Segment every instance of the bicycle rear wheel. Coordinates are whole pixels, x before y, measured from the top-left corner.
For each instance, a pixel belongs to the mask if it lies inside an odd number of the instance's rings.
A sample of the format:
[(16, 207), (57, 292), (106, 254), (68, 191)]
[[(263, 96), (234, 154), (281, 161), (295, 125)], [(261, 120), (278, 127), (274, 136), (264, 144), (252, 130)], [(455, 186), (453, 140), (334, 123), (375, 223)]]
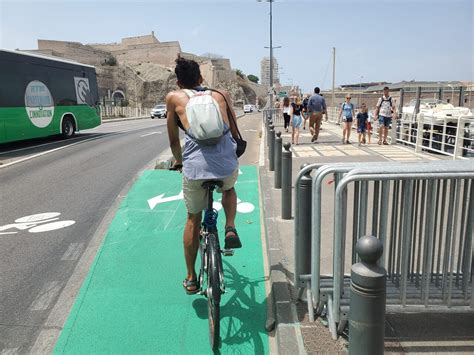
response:
[(219, 251), (216, 240), (217, 236), (213, 234), (209, 234), (208, 257), (208, 291), (207, 295), (208, 301), (208, 313), (209, 335), (210, 345), (213, 350), (218, 350), (220, 339), (220, 302), (221, 294), (219, 270), (220, 251)]

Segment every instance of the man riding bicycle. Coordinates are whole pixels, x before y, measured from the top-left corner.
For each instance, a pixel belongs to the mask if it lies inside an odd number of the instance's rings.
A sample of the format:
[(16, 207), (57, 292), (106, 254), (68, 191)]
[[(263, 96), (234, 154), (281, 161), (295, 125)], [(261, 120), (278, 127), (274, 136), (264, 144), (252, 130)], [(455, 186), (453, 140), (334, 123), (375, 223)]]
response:
[[(173, 156), (176, 160), (175, 166), (182, 166), (183, 178), (183, 191), (184, 199), (187, 210), (187, 219), (184, 230), (184, 251), (187, 270), (187, 276), (183, 282), (183, 286), (188, 294), (195, 294), (200, 290), (195, 270), (195, 263), (199, 246), (199, 238), (202, 210), (206, 208), (207, 200), (207, 192), (202, 186), (203, 182), (209, 180), (223, 180), (223, 187), (217, 191), (222, 192), (222, 203), (226, 217), (225, 232), (225, 249), (241, 248), (241, 242), (235, 228), (235, 219), (237, 203), (237, 196), (234, 188), (238, 175), (238, 159), (236, 153), (236, 140), (238, 133), (235, 113), (229, 104), (231, 101), (228, 93), (207, 90), (201, 86), (203, 81), (198, 63), (194, 61), (178, 57), (175, 69), (179, 90), (170, 92), (166, 97), (168, 135)], [(216, 132), (216, 127), (222, 127), (220, 134), (211, 138), (207, 137), (206, 125), (212, 126), (212, 130)], [(183, 152), (180, 144), (179, 133), (179, 127), (185, 131), (185, 142)]]

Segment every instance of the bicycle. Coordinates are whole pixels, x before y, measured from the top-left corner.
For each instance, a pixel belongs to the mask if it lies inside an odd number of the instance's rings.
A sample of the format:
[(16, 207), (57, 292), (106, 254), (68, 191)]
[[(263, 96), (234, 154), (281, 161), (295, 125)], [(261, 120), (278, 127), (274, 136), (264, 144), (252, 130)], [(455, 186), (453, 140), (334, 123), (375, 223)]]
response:
[[(198, 294), (205, 296), (208, 302), (208, 315), (209, 337), (210, 343), (212, 350), (217, 350), (219, 346), (220, 334), (220, 304), (221, 296), (225, 291), (223, 267), (221, 255), (227, 256), (231, 256), (235, 253), (233, 249), (220, 249), (217, 226), (218, 212), (213, 206), (213, 193), (216, 188), (223, 186), (223, 182), (218, 180), (209, 180), (202, 183), (203, 188), (207, 190), (208, 202), (201, 225), (200, 236), (199, 250), (201, 261), (200, 269), (198, 277), (200, 290)], [(177, 165), (169, 169), (171, 170), (180, 170), (181, 166)]]

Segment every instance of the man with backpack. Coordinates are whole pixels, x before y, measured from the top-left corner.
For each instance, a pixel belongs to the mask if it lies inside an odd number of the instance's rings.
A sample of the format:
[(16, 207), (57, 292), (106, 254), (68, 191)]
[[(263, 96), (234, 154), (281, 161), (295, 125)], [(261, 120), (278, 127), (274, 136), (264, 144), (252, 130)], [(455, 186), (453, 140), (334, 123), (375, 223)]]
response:
[[(182, 166), (183, 178), (183, 194), (187, 212), (187, 219), (184, 231), (184, 249), (187, 271), (187, 275), (183, 283), (186, 293), (193, 294), (198, 292), (199, 286), (195, 270), (195, 264), (199, 243), (199, 234), (202, 217), (202, 210), (206, 208), (207, 200), (207, 193), (201, 184), (207, 180), (223, 180), (223, 187), (218, 191), (223, 193), (222, 202), (226, 218), (225, 233), (225, 249), (241, 248), (241, 242), (235, 228), (235, 219), (237, 203), (237, 196), (234, 188), (238, 175), (238, 158), (236, 152), (237, 147), (236, 140), (239, 136), (235, 113), (230, 104), (231, 100), (228, 93), (211, 90), (200, 87), (203, 81), (198, 63), (194, 61), (178, 57), (175, 70), (178, 85), (180, 89), (169, 93), (166, 97), (168, 134), (172, 153), (176, 161), (175, 167)], [(180, 144), (179, 127), (185, 132), (185, 142), (183, 152)]]
[(389, 95), (389, 88), (384, 86), (383, 91), (383, 96), (378, 100), (374, 116), (378, 118), (379, 123), (378, 134), (378, 144), (388, 145), (387, 139), (388, 131), (392, 121), (392, 117), (395, 112), (395, 107), (392, 99)]

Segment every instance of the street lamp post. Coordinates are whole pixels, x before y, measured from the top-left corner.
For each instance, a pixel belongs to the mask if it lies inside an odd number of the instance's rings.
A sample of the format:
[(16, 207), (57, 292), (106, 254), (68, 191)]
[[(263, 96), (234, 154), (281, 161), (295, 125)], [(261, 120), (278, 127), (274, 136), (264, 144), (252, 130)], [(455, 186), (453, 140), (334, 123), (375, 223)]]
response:
[(360, 109), (361, 106), (361, 85), (363, 77), (364, 76), (360, 76), (360, 81), (359, 92), (359, 96), (358, 105)]
[[(265, 1), (270, 3), (270, 43), (269, 47), (265, 47), (265, 48), (269, 48), (270, 52), (270, 91), (269, 98), (270, 104), (269, 108), (271, 108), (273, 101), (273, 53), (273, 49), (280, 48), (281, 48), (281, 46), (275, 47), (273, 47), (272, 34), (272, 4), (274, 0), (265, 0)], [(262, 0), (257, 0), (258, 2), (262, 2)]]

